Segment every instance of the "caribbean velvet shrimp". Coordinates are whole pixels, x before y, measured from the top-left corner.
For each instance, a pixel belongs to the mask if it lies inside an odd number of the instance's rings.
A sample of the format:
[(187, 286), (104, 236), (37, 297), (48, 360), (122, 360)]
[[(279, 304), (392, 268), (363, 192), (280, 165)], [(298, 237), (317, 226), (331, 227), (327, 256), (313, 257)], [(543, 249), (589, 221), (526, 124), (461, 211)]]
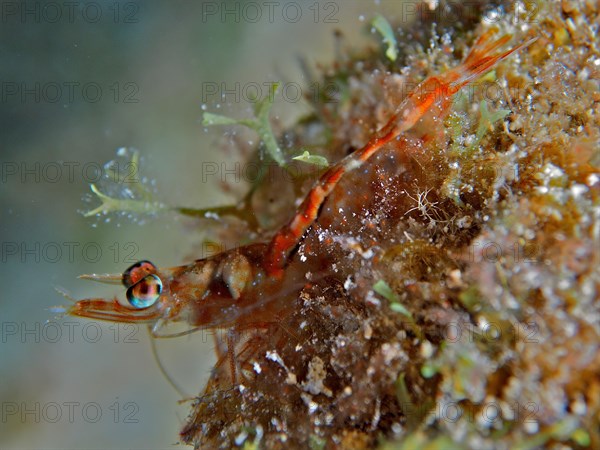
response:
[[(241, 330), (260, 324), (277, 322), (278, 315), (294, 307), (293, 302), (281, 301), (279, 293), (304, 285), (308, 282), (297, 270), (287, 271), (295, 251), (318, 217), (320, 210), (343, 176), (357, 169), (382, 148), (396, 140), (422, 120), (434, 118), (440, 123), (448, 114), (454, 95), (462, 88), (493, 68), (498, 62), (532, 42), (525, 42), (509, 50), (497, 51), (512, 38), (508, 34), (492, 41), (490, 30), (479, 38), (463, 62), (453, 69), (425, 80), (405, 98), (385, 126), (375, 133), (367, 143), (329, 168), (312, 187), (290, 221), (278, 230), (269, 242), (255, 243), (224, 252), (208, 258), (197, 260), (190, 264), (171, 268), (159, 268), (147, 261), (141, 261), (128, 269), (121, 275), (84, 275), (83, 278), (97, 281), (122, 283), (126, 289), (125, 298), (104, 299), (94, 298), (79, 300), (67, 310), (67, 314), (79, 317), (117, 322), (150, 324), (154, 336), (161, 337), (161, 325), (171, 322), (186, 322), (192, 330), (202, 327)], [(235, 364), (234, 345), (228, 345), (232, 376), (235, 380)], [(407, 145), (402, 151), (411, 152)]]

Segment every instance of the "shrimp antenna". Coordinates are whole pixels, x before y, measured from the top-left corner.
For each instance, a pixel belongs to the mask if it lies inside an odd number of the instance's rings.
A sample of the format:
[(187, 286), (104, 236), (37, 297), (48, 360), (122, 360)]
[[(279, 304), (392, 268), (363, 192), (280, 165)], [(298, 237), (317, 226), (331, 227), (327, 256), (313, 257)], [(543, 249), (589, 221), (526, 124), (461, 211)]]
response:
[[(59, 286), (54, 286), (55, 291), (68, 300), (74, 303), (78, 302), (77, 301), (77, 299), (76, 299), (70, 295), (66, 289)], [(58, 308), (62, 308), (60, 307), (55, 307)]]
[(162, 375), (166, 378), (169, 383), (175, 390), (178, 393), (182, 400), (180, 401), (185, 401), (193, 398), (193, 396), (187, 394), (184, 390), (174, 379), (167, 371), (159, 357), (156, 344), (154, 334), (153, 336), (152, 326), (148, 323), (147, 327), (150, 337), (151, 351)]
[(77, 277), (80, 279), (84, 279), (106, 284), (121, 284), (124, 277), (120, 274), (84, 274)]
[[(48, 308), (52, 313), (59, 314), (58, 318), (62, 318), (67, 314), (68, 308), (62, 305), (53, 306)], [(75, 303), (78, 301), (70, 295), (65, 289), (59, 286), (54, 286), (55, 291), (65, 298), (71, 302)]]

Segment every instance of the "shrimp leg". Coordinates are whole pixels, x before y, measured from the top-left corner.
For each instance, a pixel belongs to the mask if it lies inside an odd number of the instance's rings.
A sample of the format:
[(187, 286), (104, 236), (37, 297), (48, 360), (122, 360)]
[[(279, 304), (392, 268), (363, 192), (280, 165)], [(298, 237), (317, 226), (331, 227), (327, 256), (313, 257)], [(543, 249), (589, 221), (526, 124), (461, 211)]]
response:
[(463, 63), (442, 75), (429, 77), (416, 87), (401, 104), (391, 119), (364, 146), (342, 159), (324, 173), (311, 189), (300, 206), (295, 216), (274, 235), (268, 246), (264, 264), (267, 274), (275, 278), (281, 277), (291, 252), (298, 244), (304, 234), (317, 218), (321, 206), (336, 186), (343, 175), (362, 166), (372, 155), (415, 125), (426, 113), (435, 108), (440, 119), (448, 114), (453, 95), (466, 85), (473, 81), (509, 55), (532, 43), (534, 39), (521, 44), (514, 48), (498, 54), (492, 53), (511, 39), (512, 35), (505, 35), (494, 41), (488, 42), (493, 32), (490, 30), (482, 35), (476, 42)]

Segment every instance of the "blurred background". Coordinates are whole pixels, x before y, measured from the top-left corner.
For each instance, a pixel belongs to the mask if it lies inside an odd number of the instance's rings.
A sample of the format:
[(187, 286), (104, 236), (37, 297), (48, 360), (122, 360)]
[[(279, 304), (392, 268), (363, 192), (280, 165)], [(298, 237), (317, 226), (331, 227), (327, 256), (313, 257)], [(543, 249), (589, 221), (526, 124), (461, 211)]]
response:
[[(81, 212), (100, 205), (97, 199), (88, 204), (82, 200), (104, 164), (115, 158), (118, 147), (139, 148), (144, 161), (143, 173), (156, 182), (157, 198), (170, 204), (200, 207), (223, 204), (232, 200), (219, 190), (217, 180), (200, 177), (202, 162), (226, 161), (227, 156), (213, 143), (225, 131), (221, 126), (205, 130), (201, 124), (202, 109), (238, 117), (248, 116), (252, 110), (241, 94), (239, 100), (230, 94), (224, 103), (207, 87), (224, 84), (229, 88), (277, 80), (307, 86), (298, 57), (305, 57), (310, 66), (333, 60), (335, 30), (342, 30), (349, 45), (378, 46), (380, 37), (370, 34), (368, 23), (378, 11), (392, 21), (401, 19), (400, 2), (367, 0), (271, 2), (173, 0), (168, 2), (71, 2), (3, 1), (0, 5), (0, 234), (0, 356), (0, 447), (7, 449), (26, 448), (172, 448), (191, 404), (178, 404), (179, 396), (162, 375), (153, 356), (146, 329), (58, 317), (51, 307), (69, 303), (54, 290), (59, 286), (76, 298), (123, 294), (121, 289), (76, 279), (82, 273), (121, 272), (134, 261), (147, 258), (160, 266), (182, 265), (203, 238), (190, 220), (166, 214), (155, 218), (83, 217)], [(158, 342), (158, 353), (171, 374), (189, 395), (201, 393), (215, 359), (211, 337), (204, 335)], [(272, 113), (289, 124), (309, 107), (306, 102), (286, 102), (279, 97)]]

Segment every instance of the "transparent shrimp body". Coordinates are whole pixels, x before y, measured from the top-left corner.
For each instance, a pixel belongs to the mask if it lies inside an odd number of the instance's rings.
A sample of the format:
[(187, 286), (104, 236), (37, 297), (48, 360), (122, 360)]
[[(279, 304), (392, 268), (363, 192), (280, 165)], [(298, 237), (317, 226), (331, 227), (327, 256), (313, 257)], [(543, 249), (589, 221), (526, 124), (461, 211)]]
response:
[(293, 302), (281, 304), (279, 293), (302, 285), (305, 281), (296, 268), (292, 271), (288, 270), (291, 256), (317, 218), (321, 207), (345, 174), (360, 167), (373, 155), (390, 143), (397, 140), (420, 121), (434, 119), (439, 124), (448, 115), (453, 97), (462, 87), (472, 82), (491, 69), (501, 60), (532, 42), (525, 42), (512, 49), (496, 54), (497, 49), (510, 40), (511, 36), (503, 36), (491, 41), (492, 31), (488, 31), (479, 38), (463, 62), (455, 68), (442, 74), (427, 78), (407, 96), (387, 123), (362, 147), (329, 168), (312, 187), (290, 221), (278, 230), (269, 242), (251, 244), (182, 266), (164, 269), (160, 269), (145, 260), (133, 266), (122, 275), (89, 275), (83, 277), (98, 281), (123, 283), (126, 289), (126, 300), (116, 298), (108, 300), (98, 298), (80, 300), (67, 310), (67, 315), (119, 322), (147, 323), (152, 325), (154, 334), (158, 336), (161, 325), (167, 322), (185, 322), (192, 327), (223, 328), (232, 327), (242, 328), (253, 324), (277, 321), (277, 315), (287, 308), (294, 308)]

